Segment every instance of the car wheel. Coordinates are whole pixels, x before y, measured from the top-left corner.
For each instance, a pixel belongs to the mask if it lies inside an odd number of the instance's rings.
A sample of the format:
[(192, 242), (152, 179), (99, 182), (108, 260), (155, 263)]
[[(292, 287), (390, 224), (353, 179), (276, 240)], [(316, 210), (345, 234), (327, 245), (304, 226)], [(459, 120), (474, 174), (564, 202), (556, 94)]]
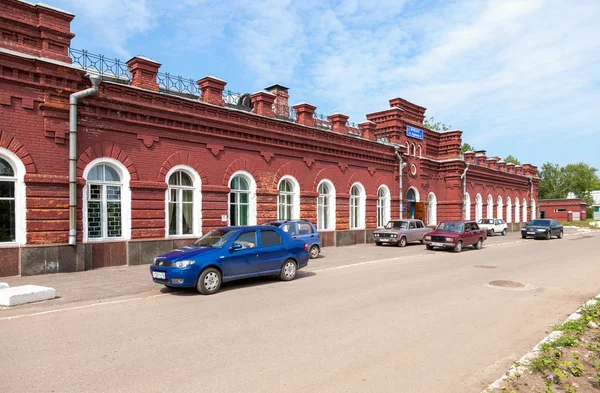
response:
[(557, 237), (558, 239), (562, 239), (563, 237), (563, 231), (561, 230), (558, 235)]
[(280, 276), (281, 280), (285, 281), (289, 281), (293, 280), (296, 276), (297, 272), (297, 268), (295, 260), (289, 259), (282, 265)]
[(405, 247), (407, 243), (407, 241), (406, 237), (402, 236), (398, 244), (401, 247)]
[(375, 242), (376, 246), (380, 246), (383, 244), (380, 242), (376, 242), (376, 244)]
[(424, 244), (424, 240), (422, 238), (420, 241), (421, 244)]
[(501, 235), (504, 236), (507, 234), (507, 229), (506, 228), (502, 230)]
[(206, 268), (200, 275), (196, 285), (197, 289), (200, 293), (204, 295), (208, 295), (216, 293), (221, 287), (221, 274), (217, 269), (213, 268)]
[(551, 233), (552, 232), (548, 231), (547, 230), (545, 238), (546, 240), (550, 240), (551, 238)]
[(522, 239), (526, 239), (528, 237), (525, 235), (521, 235), (522, 237)]
[(309, 254), (310, 252), (310, 258), (313, 259), (317, 258), (319, 256), (320, 250), (318, 246), (317, 245), (313, 245), (310, 249)]
[(435, 248), (431, 245), (428, 245), (427, 243), (426, 248), (428, 250), (432, 250)]
[(489, 236), (492, 236), (492, 238), (495, 234), (495, 232), (493, 228), (490, 232)]
[(462, 241), (458, 241), (454, 248), (454, 252), (459, 253), (462, 251)]
[(480, 238), (474, 246), (474, 249), (479, 250), (483, 247), (482, 246), (483, 242), (481, 238)]

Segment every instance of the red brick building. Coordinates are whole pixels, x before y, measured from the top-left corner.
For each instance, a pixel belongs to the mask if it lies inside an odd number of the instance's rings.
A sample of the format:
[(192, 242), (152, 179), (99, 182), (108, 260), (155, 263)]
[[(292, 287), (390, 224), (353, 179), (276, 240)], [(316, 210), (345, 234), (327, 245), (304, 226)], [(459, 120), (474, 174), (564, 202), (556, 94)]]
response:
[[(324, 246), (370, 242), (373, 230), (391, 218), (412, 216), (422, 218), (429, 226), (446, 219), (500, 217), (517, 224), (528, 220), (536, 209), (538, 184), (537, 168), (531, 165), (515, 166), (487, 156), (484, 151), (460, 154), (462, 131), (436, 132), (423, 127), (425, 109), (400, 98), (390, 100), (390, 108), (366, 115), (367, 120), (354, 127), (344, 114), (317, 115), (315, 106), (305, 103), (289, 106), (288, 88), (278, 84), (252, 94), (234, 94), (226, 90), (226, 82), (210, 75), (193, 82), (160, 72), (161, 64), (140, 56), (123, 63), (70, 49), (70, 22), (75, 16), (46, 6), (7, 0), (0, 2), (0, 276), (84, 270), (104, 266), (148, 263), (159, 253), (186, 243), (212, 228), (229, 224), (252, 224), (280, 218), (303, 218), (318, 224)], [(77, 99), (72, 94), (85, 90), (88, 95)], [(78, 115), (70, 121), (70, 107)]]
[(553, 219), (561, 222), (585, 220), (587, 215), (587, 203), (585, 199), (556, 199), (552, 200), (539, 200), (539, 212), (538, 214), (539, 218)]

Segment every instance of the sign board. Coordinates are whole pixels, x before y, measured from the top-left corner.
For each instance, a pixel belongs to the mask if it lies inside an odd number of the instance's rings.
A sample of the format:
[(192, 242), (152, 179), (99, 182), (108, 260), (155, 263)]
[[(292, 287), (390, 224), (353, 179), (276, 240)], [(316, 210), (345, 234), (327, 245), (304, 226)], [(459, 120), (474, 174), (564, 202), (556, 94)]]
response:
[(406, 133), (407, 137), (415, 138), (416, 139), (423, 140), (423, 130), (410, 126), (407, 125), (406, 128)]
[(224, 222), (227, 222), (228, 220), (228, 216), (226, 215), (222, 215), (221, 219), (223, 223)]
[(402, 212), (406, 212), (406, 205), (407, 204), (403, 203), (401, 205), (401, 210)]

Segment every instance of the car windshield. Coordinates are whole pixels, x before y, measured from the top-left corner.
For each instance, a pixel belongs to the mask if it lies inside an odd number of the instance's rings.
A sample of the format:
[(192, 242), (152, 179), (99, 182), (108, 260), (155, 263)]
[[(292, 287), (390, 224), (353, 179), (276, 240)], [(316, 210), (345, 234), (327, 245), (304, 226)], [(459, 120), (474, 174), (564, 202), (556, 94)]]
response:
[(480, 224), (494, 224), (494, 220), (490, 219), (482, 219), (477, 222)]
[(459, 232), (457, 233), (463, 232), (464, 225), (462, 223), (454, 222), (442, 222), (437, 228), (437, 230), (443, 231), (454, 232)]
[(197, 240), (192, 244), (193, 246), (204, 247), (213, 247), (218, 248), (223, 247), (228, 240), (233, 236), (236, 231), (232, 230), (222, 229), (216, 229), (207, 233)]
[(386, 224), (385, 229), (392, 229), (396, 230), (403, 229), (408, 229), (409, 224), (405, 221), (389, 221), (387, 225)]
[(550, 220), (532, 220), (529, 225), (536, 226), (549, 226), (550, 224)]

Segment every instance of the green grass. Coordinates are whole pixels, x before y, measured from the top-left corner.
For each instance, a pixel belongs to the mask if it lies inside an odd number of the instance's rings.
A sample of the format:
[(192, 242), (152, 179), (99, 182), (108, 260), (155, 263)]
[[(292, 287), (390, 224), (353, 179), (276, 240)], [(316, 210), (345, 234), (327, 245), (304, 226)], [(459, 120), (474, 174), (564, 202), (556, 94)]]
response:
[(567, 222), (559, 222), (564, 226), (573, 226), (581, 228), (598, 229), (600, 229), (600, 228), (592, 225), (590, 223), (594, 221), (593, 219), (586, 219), (586, 220)]

